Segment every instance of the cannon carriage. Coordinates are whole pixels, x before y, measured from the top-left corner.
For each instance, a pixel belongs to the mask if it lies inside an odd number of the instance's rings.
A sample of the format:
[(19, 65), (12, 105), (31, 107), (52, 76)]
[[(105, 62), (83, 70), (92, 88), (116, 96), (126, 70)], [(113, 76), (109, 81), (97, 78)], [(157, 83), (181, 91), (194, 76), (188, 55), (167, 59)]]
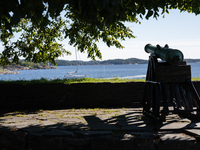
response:
[[(166, 116), (170, 113), (178, 114), (182, 116), (186, 117), (190, 119), (200, 119), (200, 98), (191, 80), (191, 66), (186, 64), (183, 60), (183, 55), (181, 51), (176, 49), (171, 49), (166, 45), (162, 47), (158, 45), (153, 47), (150, 43), (145, 46), (145, 52), (150, 53), (147, 72), (145, 86), (144, 90), (143, 105), (143, 114), (152, 118), (157, 121), (161, 121), (162, 122), (166, 120)], [(158, 57), (159, 58), (164, 61), (158, 61)]]

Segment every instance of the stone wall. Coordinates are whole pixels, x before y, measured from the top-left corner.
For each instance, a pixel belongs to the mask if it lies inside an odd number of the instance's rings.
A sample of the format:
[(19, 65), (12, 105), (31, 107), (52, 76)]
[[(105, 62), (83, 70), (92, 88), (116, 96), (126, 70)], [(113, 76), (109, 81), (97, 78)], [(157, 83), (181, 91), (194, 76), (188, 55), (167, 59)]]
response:
[[(31, 109), (55, 109), (60, 108), (58, 109), (73, 108), (113, 108), (132, 107), (138, 105), (142, 101), (143, 95), (144, 86), (144, 82), (129, 82), (125, 83), (82, 83), (66, 85), (67, 84), (37, 84), (31, 85), (9, 84), (0, 84), (0, 93), (1, 97), (0, 102), (0, 109), (26, 109), (24, 110)], [(193, 82), (198, 92), (200, 93), (200, 82)]]
[(62, 136), (56, 132), (47, 134), (42, 136), (34, 134), (29, 134), (28, 132), (18, 131), (3, 131), (1, 134), (0, 149), (3, 150), (43, 150), (170, 150), (199, 150), (200, 143), (193, 138), (188, 136), (186, 136), (182, 133), (183, 134), (164, 134), (164, 138), (162, 141), (162, 136), (157, 136), (151, 133), (147, 132), (143, 133), (137, 132), (121, 135), (98, 135), (78, 137)]

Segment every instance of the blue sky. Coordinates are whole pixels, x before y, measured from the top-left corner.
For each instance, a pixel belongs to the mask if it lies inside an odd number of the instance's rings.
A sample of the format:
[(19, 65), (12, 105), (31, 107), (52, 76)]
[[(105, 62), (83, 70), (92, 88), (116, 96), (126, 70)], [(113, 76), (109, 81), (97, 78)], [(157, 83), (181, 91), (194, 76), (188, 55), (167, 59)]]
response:
[[(170, 48), (180, 49), (183, 53), (185, 58), (200, 58), (200, 15), (196, 16), (193, 13), (183, 12), (181, 14), (179, 10), (169, 10), (169, 14), (165, 14), (165, 18), (160, 17), (156, 20), (155, 18), (151, 18), (148, 20), (145, 19), (141, 20), (141, 24), (131, 23), (125, 24), (130, 27), (136, 37), (132, 39), (128, 39), (121, 44), (126, 47), (123, 49), (118, 49), (114, 47), (108, 47), (103, 43), (99, 43), (100, 48), (103, 56), (103, 60), (114, 59), (118, 59), (118, 58), (122, 59), (133, 58), (148, 59), (149, 54), (144, 51), (144, 46), (150, 42), (153, 46), (158, 44), (161, 46), (168, 44)], [(74, 48), (68, 45), (66, 40), (65, 42), (65, 48), (71, 51), (73, 55), (69, 56), (62, 57), (59, 59), (73, 60), (75, 59)], [(87, 54), (79, 54), (81, 59), (82, 60), (87, 61), (92, 60), (87, 58)]]

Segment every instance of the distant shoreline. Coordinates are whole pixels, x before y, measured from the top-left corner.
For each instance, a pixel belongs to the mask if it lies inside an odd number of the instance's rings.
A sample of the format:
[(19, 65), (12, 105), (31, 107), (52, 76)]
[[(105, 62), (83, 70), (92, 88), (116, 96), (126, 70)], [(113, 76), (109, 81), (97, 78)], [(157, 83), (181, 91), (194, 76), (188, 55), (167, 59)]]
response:
[(7, 65), (9, 66), (4, 66), (2, 70), (0, 71), (0, 75), (11, 74), (18, 74), (21, 73), (17, 70), (31, 70), (46, 69), (59, 69), (57, 67), (53, 66), (41, 66), (30, 68), (25, 66), (15, 65)]
[(4, 70), (0, 72), (0, 75), (13, 74), (19, 74), (21, 72), (17, 71), (13, 71), (6, 69), (4, 69)]
[(37, 67), (30, 67), (18, 65), (10, 65), (2, 67), (5, 69), (12, 70), (31, 70), (46, 69), (59, 69), (57, 67), (53, 66), (42, 65)]
[[(141, 59), (135, 58), (130, 58), (128, 59), (116, 59), (101, 61), (79, 61), (71, 60), (73, 61), (63, 60), (58, 60), (56, 61), (58, 66), (67, 66), (84, 65), (121, 65), (142, 64), (147, 64), (148, 62), (148, 60)], [(185, 59), (183, 60), (187, 62), (188, 63), (199, 63), (200, 61), (200, 59)]]
[(80, 61), (72, 60), (74, 61), (62, 60), (56, 60), (58, 66), (67, 66), (82, 65), (121, 65), (136, 64), (144, 64), (148, 63), (148, 60), (139, 59), (135, 58), (130, 58), (128, 59), (115, 59), (111, 60), (99, 61)]

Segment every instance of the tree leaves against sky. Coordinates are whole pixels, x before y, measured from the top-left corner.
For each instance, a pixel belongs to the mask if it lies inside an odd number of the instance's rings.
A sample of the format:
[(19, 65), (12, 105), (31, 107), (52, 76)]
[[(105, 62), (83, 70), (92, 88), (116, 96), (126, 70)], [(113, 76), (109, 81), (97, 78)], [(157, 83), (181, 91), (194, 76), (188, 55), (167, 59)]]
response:
[[(98, 41), (103, 41), (108, 47), (113, 46), (119, 48), (123, 48), (120, 41), (125, 40), (127, 38), (134, 38), (133, 32), (129, 28), (125, 26), (125, 22), (139, 23), (138, 17), (148, 19), (151, 17), (157, 18), (159, 16), (169, 12), (170, 9), (178, 9), (182, 11), (194, 12), (197, 16), (200, 12), (200, 4), (199, 0), (122, 0), (55, 0), (11, 0), (7, 1), (0, 1), (0, 38), (3, 43), (4, 49), (0, 54), (0, 64), (5, 65), (10, 63), (9, 58), (16, 64), (21, 56), (28, 61), (39, 62), (51, 62), (55, 64), (55, 59), (64, 54), (70, 55), (70, 52), (64, 49), (62, 44), (58, 43), (66, 38), (69, 39), (69, 44), (77, 47), (80, 52), (87, 52), (89, 58), (95, 59), (98, 58), (102, 58), (101, 52), (97, 45)], [(17, 40), (13, 37), (16, 33), (20, 36)], [(61, 16), (61, 11), (65, 15)]]

